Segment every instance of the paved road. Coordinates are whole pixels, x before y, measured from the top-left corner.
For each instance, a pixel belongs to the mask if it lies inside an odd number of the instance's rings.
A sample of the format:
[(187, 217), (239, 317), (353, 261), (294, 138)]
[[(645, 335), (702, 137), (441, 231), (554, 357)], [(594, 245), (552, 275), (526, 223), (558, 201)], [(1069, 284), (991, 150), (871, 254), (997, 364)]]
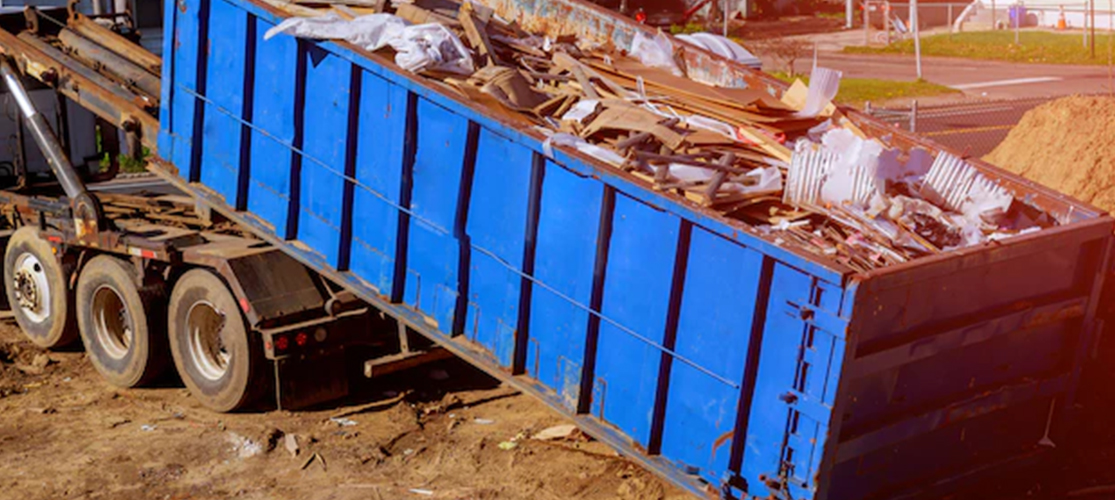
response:
[[(1107, 68), (1102, 66), (1082, 66), (1027, 64), (947, 58), (927, 58), (923, 59), (923, 75), (926, 80), (963, 90), (968, 96), (992, 98), (1024, 98), (1107, 92), (1112, 90), (1112, 80)], [(817, 64), (843, 71), (846, 77), (912, 81), (916, 78), (914, 59), (908, 56), (886, 55), (858, 55), (833, 52), (820, 52)]]
[[(974, 156), (984, 156), (997, 146), (1027, 111), (1051, 98), (1076, 94), (1094, 94), (1112, 91), (1112, 77), (1106, 67), (1026, 64), (947, 58), (923, 58), (923, 73), (926, 80), (960, 89), (964, 94), (918, 99), (920, 107), (917, 123), (917, 131), (957, 151)], [(913, 80), (916, 76), (913, 58), (904, 56), (884, 55), (855, 55), (836, 52), (819, 52), (818, 65), (841, 70), (848, 78), (873, 78), (891, 80)], [(905, 128), (909, 125), (909, 114), (886, 114), (884, 118)], [(905, 103), (890, 103), (895, 106), (905, 106)]]

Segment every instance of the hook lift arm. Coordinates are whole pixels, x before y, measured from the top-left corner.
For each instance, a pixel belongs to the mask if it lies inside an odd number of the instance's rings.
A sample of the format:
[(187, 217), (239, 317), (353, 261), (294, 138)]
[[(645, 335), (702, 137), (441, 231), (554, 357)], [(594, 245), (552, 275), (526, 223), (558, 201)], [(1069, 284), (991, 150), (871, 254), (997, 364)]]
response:
[(9, 60), (3, 58), (0, 62), (0, 73), (7, 88), (17, 101), (21, 113), (37, 145), (43, 153), (71, 204), (78, 239), (97, 234), (102, 221), (102, 212), (98, 201), (89, 192), (64, 152), (62, 147), (46, 119), (35, 107), (28, 93), (21, 83), (19, 75), (13, 68)]

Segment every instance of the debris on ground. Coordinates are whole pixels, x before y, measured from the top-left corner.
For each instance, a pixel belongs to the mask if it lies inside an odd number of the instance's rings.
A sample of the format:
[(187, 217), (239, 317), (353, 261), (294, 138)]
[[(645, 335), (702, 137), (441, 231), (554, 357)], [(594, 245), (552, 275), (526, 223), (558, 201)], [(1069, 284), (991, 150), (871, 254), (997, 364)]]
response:
[(984, 159), (996, 165), (1109, 212), (1115, 210), (1115, 147), (1115, 96), (1072, 96), (1051, 101), (1029, 110), (1001, 144)]
[[(300, 411), (245, 412), (219, 415), (207, 411), (183, 389), (125, 390), (106, 385), (80, 352), (55, 352), (45, 374), (32, 377), (12, 368), (12, 359), (28, 364), (42, 351), (23, 338), (16, 325), (0, 323), (0, 386), (21, 388), (0, 402), (0, 430), (0, 477), (5, 478), (3, 498), (37, 500), (89, 496), (88, 490), (113, 492), (112, 499), (180, 498), (209, 499), (240, 497), (294, 500), (323, 497), (385, 499), (426, 498), (575, 498), (585, 500), (682, 500), (690, 497), (644, 469), (635, 468), (633, 474), (616, 475), (630, 464), (599, 442), (577, 443), (577, 447), (520, 441), (516, 450), (507, 453), (496, 446), (526, 429), (542, 429), (566, 423), (536, 399), (515, 393), (460, 361), (442, 366), (454, 376), (447, 382), (431, 381), (423, 369), (386, 380), (365, 381), (353, 387), (355, 395), (335, 405)], [(227, 439), (229, 430), (263, 444), (279, 429), (284, 435), (272, 454), (240, 460)], [(349, 439), (331, 434), (340, 428), (327, 417), (362, 409), (359, 418), (360, 437)], [(366, 406), (405, 393), (415, 404), (450, 406), (454, 408), (424, 416), (405, 403), (367, 410)], [(378, 486), (377, 492), (344, 491), (338, 477), (347, 482)], [(493, 420), (491, 425), (461, 425), (448, 432), (450, 421), (469, 424), (476, 415)], [(316, 458), (302, 471), (299, 467), (316, 451), (329, 467), (323, 474)], [(288, 459), (290, 435), (298, 443), (298, 456)], [(140, 432), (140, 424), (159, 425), (153, 433)], [(409, 488), (427, 489), (433, 496), (410, 493)], [(57, 408), (58, 414), (42, 414), (44, 408)], [(170, 418), (172, 413), (184, 413), (186, 419)], [(25, 384), (40, 384), (28, 391), (21, 390)], [(58, 383), (68, 376), (72, 383)]]
[[(268, 31), (264, 39), (280, 36), (341, 40), (393, 59), (396, 64), (543, 140), (547, 156), (554, 157), (556, 147), (573, 149), (638, 179), (655, 190), (672, 194), (702, 208), (748, 224), (756, 235), (778, 245), (799, 249), (862, 272), (1050, 227), (1059, 223), (957, 157), (944, 153), (892, 146), (889, 137), (869, 137), (832, 101), (839, 87), (841, 72), (816, 67), (808, 87), (799, 81), (780, 95), (776, 89), (713, 87), (688, 74), (681, 52), (687, 49), (663, 34), (637, 33), (630, 54), (572, 36), (547, 37), (528, 32), (515, 21), (504, 21), (485, 5), (451, 0), (395, 0), (359, 10), (285, 8), (292, 16)], [(278, 0), (267, 0), (281, 9), (290, 5)]]
[(290, 453), (292, 457), (296, 457), (299, 453), (300, 450), (297, 436), (294, 434), (286, 434), (284, 437), (284, 446), (286, 450)]
[(263, 434), (261, 441), (263, 448), (264, 453), (270, 453), (278, 447), (278, 443), (284, 439), (284, 435), (283, 431), (273, 427), (266, 430)]
[(577, 435), (580, 431), (575, 425), (569, 424), (564, 424), (546, 428), (534, 434), (530, 439), (542, 441), (548, 441), (570, 439)]
[(347, 418), (339, 417), (333, 417), (328, 420), (342, 427), (356, 426), (357, 422), (353, 420)]
[(316, 462), (320, 465), (323, 471), (327, 470), (325, 459), (320, 454), (315, 452), (308, 457), (303, 463), (300, 468), (300, 470), (305, 470), (312, 464)]
[(264, 452), (262, 444), (233, 432), (229, 432), (225, 438), (232, 446), (233, 453), (240, 459), (244, 459), (259, 455)]

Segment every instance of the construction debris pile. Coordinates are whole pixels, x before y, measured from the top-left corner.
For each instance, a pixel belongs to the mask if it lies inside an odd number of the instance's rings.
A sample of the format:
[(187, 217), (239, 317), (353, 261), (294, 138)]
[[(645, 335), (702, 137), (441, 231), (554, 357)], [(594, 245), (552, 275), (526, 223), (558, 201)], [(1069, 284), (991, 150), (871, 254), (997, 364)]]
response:
[(293, 15), (267, 33), (265, 39), (283, 34), (316, 39), (340, 39), (393, 58), (397, 65), (486, 108), (501, 118), (546, 135), (545, 151), (552, 156), (553, 146), (570, 147), (648, 182), (656, 190), (673, 192), (718, 213), (747, 223), (770, 241), (823, 256), (861, 272), (1056, 225), (1053, 217), (1018, 199), (960, 159), (919, 149), (900, 151), (866, 135), (830, 103), (839, 87), (840, 72), (817, 68), (808, 87), (798, 81), (778, 99), (774, 89), (713, 87), (688, 79), (680, 49), (668, 36), (637, 34), (629, 54), (571, 37), (548, 38), (527, 32), (477, 3), (446, 0), (263, 0)]

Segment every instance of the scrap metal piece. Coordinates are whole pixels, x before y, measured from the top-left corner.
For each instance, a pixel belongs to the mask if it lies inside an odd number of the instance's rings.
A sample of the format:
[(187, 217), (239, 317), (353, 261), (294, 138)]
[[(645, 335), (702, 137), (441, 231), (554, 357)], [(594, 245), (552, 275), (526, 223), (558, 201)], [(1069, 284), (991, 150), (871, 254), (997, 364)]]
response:
[(973, 201), (973, 197), (979, 197), (982, 205), (987, 204), (989, 209), (1009, 203), (1012, 197), (1006, 189), (979, 173), (975, 168), (959, 158), (942, 151), (937, 157), (925, 177), (921, 192), (922, 196), (931, 202), (957, 212), (963, 211), (966, 204)]
[(821, 189), (831, 170), (836, 158), (834, 153), (815, 146), (802, 140), (796, 147), (786, 177), (786, 186), (783, 192), (783, 202), (798, 207), (819, 204), (820, 200)]

